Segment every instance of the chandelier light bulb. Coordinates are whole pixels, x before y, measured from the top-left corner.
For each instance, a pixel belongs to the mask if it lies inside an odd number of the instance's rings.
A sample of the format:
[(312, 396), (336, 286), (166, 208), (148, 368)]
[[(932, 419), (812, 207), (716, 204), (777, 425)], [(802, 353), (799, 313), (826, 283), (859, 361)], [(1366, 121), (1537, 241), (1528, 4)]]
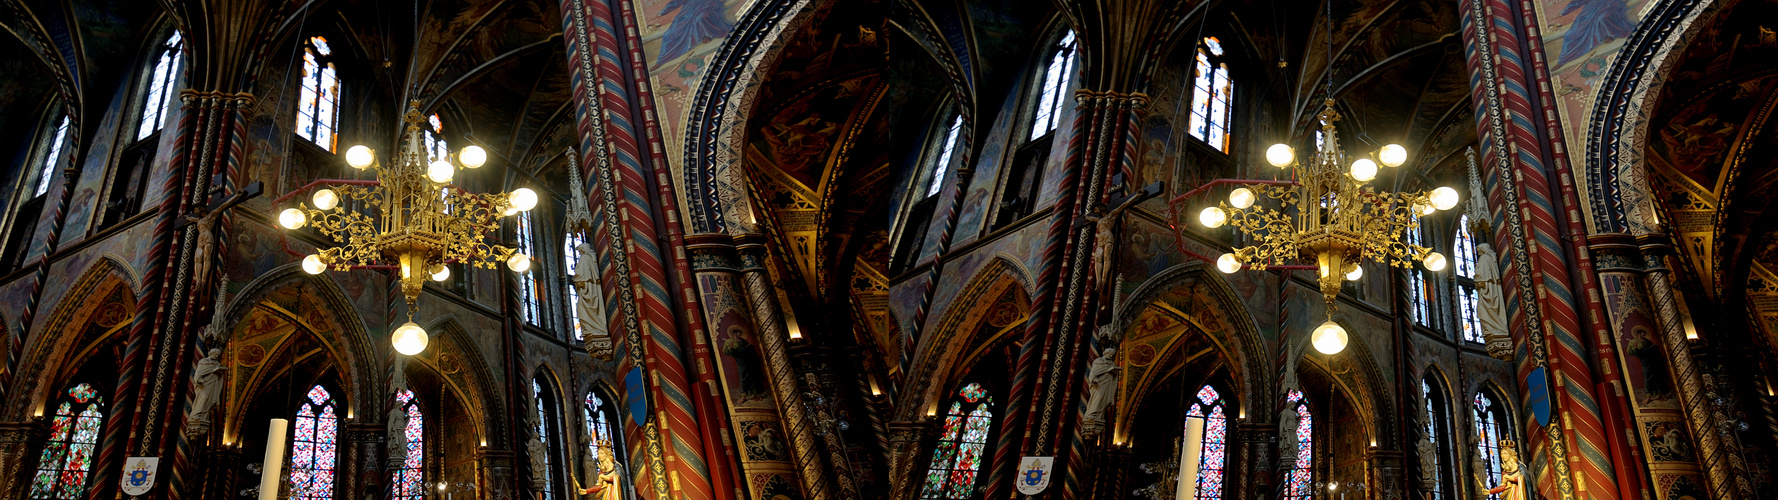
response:
[(1460, 198), (1458, 192), (1454, 189), (1450, 187), (1439, 187), (1431, 192), (1430, 196), (1433, 207), (1439, 210), (1447, 210), (1456, 206)]
[(1266, 152), (1266, 158), (1268, 162), (1275, 167), (1284, 168), (1288, 166), (1293, 162), (1294, 156), (1294, 152), (1292, 148), (1284, 144), (1280, 143), (1269, 147)]
[(1346, 331), (1339, 325), (1330, 319), (1314, 329), (1311, 335), (1311, 342), (1317, 351), (1330, 356), (1342, 352), (1348, 343), (1349, 337)]
[(371, 149), (363, 145), (355, 145), (347, 150), (345, 157), (349, 166), (356, 169), (363, 169), (371, 165), (374, 161), (373, 153)]
[(449, 279), (450, 275), (450, 268), (442, 264), (437, 264), (433, 269), (430, 276), (434, 281), (443, 282)]
[(454, 176), (454, 167), (450, 162), (443, 160), (438, 160), (430, 164), (428, 170), (428, 178), (437, 183), (448, 183)]
[(334, 190), (323, 188), (315, 192), (312, 196), (311, 200), (314, 206), (320, 210), (331, 210), (337, 206), (340, 200), (338, 195)]
[(1255, 196), (1253, 192), (1247, 188), (1237, 188), (1230, 192), (1229, 198), (1230, 204), (1238, 209), (1246, 209), (1252, 206), (1255, 201)]
[(531, 266), (531, 261), (530, 257), (522, 253), (516, 252), (505, 261), (511, 271), (519, 273), (524, 273), (528, 271)]
[(1447, 258), (1440, 253), (1436, 252), (1429, 252), (1422, 260), (1423, 265), (1430, 271), (1440, 271), (1444, 270), (1447, 264)]
[(1435, 207), (1431, 205), (1417, 203), (1412, 205), (1411, 210), (1414, 213), (1421, 216), (1430, 215), (1436, 211)]
[(1407, 150), (1403, 147), (1397, 144), (1389, 144), (1382, 147), (1379, 153), (1379, 159), (1383, 165), (1390, 167), (1397, 167), (1404, 163), (1407, 159)]
[(1363, 267), (1355, 264), (1348, 264), (1349, 269), (1344, 276), (1347, 281), (1356, 281), (1362, 278), (1364, 271)]
[(1368, 158), (1361, 158), (1353, 162), (1350, 174), (1353, 178), (1361, 182), (1367, 182), (1375, 178), (1378, 168), (1377, 164)]
[(301, 209), (294, 208), (288, 208), (280, 212), (278, 219), (280, 225), (285, 228), (294, 230), (303, 227), (306, 223), (306, 216)]
[(464, 147), (459, 153), (458, 160), (467, 168), (474, 169), (479, 167), (486, 163), (487, 157), (487, 153), (483, 148), (473, 145)]
[(1216, 263), (1217, 268), (1222, 272), (1226, 274), (1232, 274), (1240, 270), (1244, 264), (1232, 253), (1224, 253), (1218, 259)]
[(327, 265), (318, 254), (312, 254), (307, 256), (302, 260), (301, 265), (302, 269), (307, 273), (313, 275), (321, 274), (327, 270)]
[(532, 189), (522, 187), (512, 191), (509, 196), (509, 201), (514, 209), (521, 211), (528, 211), (535, 207), (538, 201), (538, 196)]
[(392, 345), (396, 351), (404, 355), (412, 356), (423, 352), (429, 344), (429, 336), (421, 326), (410, 321), (395, 329), (391, 338)]
[(1218, 207), (1208, 207), (1200, 212), (1199, 219), (1200, 223), (1209, 228), (1215, 228), (1220, 227), (1226, 223), (1227, 219), (1227, 213)]

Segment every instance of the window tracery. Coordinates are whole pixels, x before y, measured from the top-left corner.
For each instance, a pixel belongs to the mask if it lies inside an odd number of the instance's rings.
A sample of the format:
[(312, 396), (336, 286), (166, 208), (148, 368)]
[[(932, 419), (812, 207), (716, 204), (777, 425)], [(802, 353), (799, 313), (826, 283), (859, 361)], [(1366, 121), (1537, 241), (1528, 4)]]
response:
[[(1509, 439), (1505, 424), (1504, 409), (1485, 391), (1478, 391), (1473, 402), (1475, 432), (1479, 439), (1478, 450), (1481, 456), (1484, 470), (1477, 472), (1485, 475), (1486, 484), (1495, 485), (1500, 483), (1502, 472), (1499, 452), (1500, 448), (1499, 444), (1502, 439)], [(1501, 494), (1489, 495), (1490, 500), (1500, 500)]]
[(1223, 59), (1223, 48), (1220, 40), (1214, 37), (1205, 37), (1199, 45), (1195, 61), (1189, 130), (1192, 136), (1225, 153), (1229, 152), (1230, 138), (1228, 134), (1232, 85), (1227, 64)]
[[(560, 441), (560, 436), (555, 432), (556, 427), (553, 423), (559, 421), (552, 399), (544, 389), (542, 384), (539, 380), (534, 378), (532, 384), (534, 395), (533, 399), (537, 416), (535, 431), (547, 449)], [(541, 465), (547, 472), (548, 478), (539, 494), (540, 500), (556, 500), (558, 496), (555, 465), (551, 459), (551, 453), (546, 451), (542, 456), (543, 464), (533, 464), (534, 467)]]
[(391, 498), (399, 500), (423, 500), (426, 493), (424, 478), (424, 417), (414, 393), (410, 390), (402, 390), (396, 394), (397, 406), (396, 411), (407, 412), (408, 420), (404, 433), (406, 441), (406, 452), (401, 464), (392, 474), (391, 487)]
[(295, 417), (295, 424), (291, 448), (291, 461), (289, 477), (293, 498), (316, 500), (329, 500), (333, 499), (334, 474), (336, 469), (337, 453), (336, 441), (338, 428), (337, 405), (329, 392), (322, 385), (315, 385), (304, 396)]
[[(1219, 393), (1211, 385), (1205, 385), (1197, 392), (1195, 400), (1187, 413), (1187, 418), (1205, 419), (1202, 436), (1195, 436), (1200, 439), (1201, 449), (1196, 485), (1196, 499), (1210, 500), (1223, 498), (1224, 473), (1227, 455), (1226, 442), (1227, 429), (1226, 406)], [(1187, 435), (1186, 440), (1195, 437)]]
[[(1434, 488), (1428, 492), (1431, 500), (1444, 500), (1448, 498), (1447, 486), (1444, 471), (1447, 466), (1442, 459), (1441, 444), (1449, 442), (1450, 436), (1445, 423), (1449, 421), (1444, 408), (1444, 397), (1427, 378), (1421, 380), (1425, 415), (1423, 431), (1434, 448), (1421, 451), (1431, 453), (1430, 458), (1423, 458), (1421, 464), (1431, 466), (1430, 472), (1435, 478)], [(1421, 473), (1426, 474), (1428, 470)]]
[(30, 498), (34, 500), (72, 500), (85, 498), (88, 480), (105, 416), (104, 399), (90, 383), (79, 383), (68, 389), (64, 394), (52, 418), (49, 437), (42, 450), (32, 485)]
[(1468, 215), (1462, 215), (1459, 219), (1453, 244), (1456, 280), (1458, 287), (1458, 309), (1462, 331), (1462, 338), (1466, 341), (1479, 343), (1484, 341), (1476, 311), (1477, 299), (1475, 283), (1476, 259), (1475, 242), (1469, 227)]
[(957, 392), (946, 416), (942, 433), (935, 447), (920, 499), (966, 499), (975, 494), (978, 483), (977, 479), (995, 416), (992, 409), (993, 399), (981, 384), (972, 382), (964, 386)]
[[(521, 300), (522, 318), (527, 324), (541, 325), (541, 292), (536, 275), (536, 269), (530, 272), (520, 273), (516, 275)], [(518, 212), (514, 217), (515, 225), (515, 234), (517, 251), (526, 255), (536, 255), (534, 241), (534, 231), (531, 212)]]
[(1078, 46), (1074, 32), (1068, 30), (1050, 50), (1047, 64), (1043, 66), (1039, 79), (1042, 83), (1037, 89), (1037, 98), (1028, 140), (1033, 140), (1043, 137), (1058, 127), (1064, 105), (1068, 100), (1068, 89), (1077, 59), (1077, 50)]
[(63, 147), (66, 142), (70, 121), (68, 117), (64, 115), (43, 149), (44, 153), (39, 162), (39, 168), (35, 174), (33, 196), (43, 196), (49, 189), (51, 180), (54, 175), (56, 166), (60, 163)]
[(616, 448), (617, 441), (613, 435), (615, 428), (609, 416), (605, 402), (596, 392), (589, 391), (586, 396), (585, 403), (583, 407), (588, 435), (591, 439), (589, 452), (596, 457), (603, 451), (611, 453), (614, 460), (621, 461), (622, 455)]
[(957, 142), (962, 122), (961, 115), (957, 115), (951, 121), (938, 155), (928, 169), (930, 173), (927, 187), (924, 196), (930, 197), (936, 195), (940, 192), (945, 181)]
[(326, 39), (320, 35), (308, 39), (303, 46), (302, 80), (297, 112), (296, 134), (329, 151), (334, 151), (337, 144), (336, 130), (340, 87), (330, 48)]
[[(1424, 326), (1437, 328), (1433, 305), (1436, 297), (1435, 290), (1435, 282), (1427, 277), (1427, 271), (1416, 266), (1406, 272), (1410, 282), (1408, 288), (1413, 316), (1415, 323)], [(1420, 218), (1416, 215), (1411, 215), (1412, 220), (1407, 229), (1406, 237), (1409, 242), (1420, 245), (1426, 245), (1426, 238), (1423, 237)]]
[(156, 63), (150, 74), (141, 108), (136, 140), (142, 140), (162, 128), (166, 113), (176, 91), (173, 86), (182, 68), (182, 51), (183, 43), (182, 34), (175, 29), (159, 48), (155, 57)]

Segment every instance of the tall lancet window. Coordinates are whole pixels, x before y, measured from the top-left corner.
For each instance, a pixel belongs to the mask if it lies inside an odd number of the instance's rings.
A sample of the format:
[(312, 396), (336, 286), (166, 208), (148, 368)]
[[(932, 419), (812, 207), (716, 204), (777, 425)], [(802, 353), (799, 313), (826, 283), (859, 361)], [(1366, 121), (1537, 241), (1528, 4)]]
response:
[(173, 31), (153, 56), (156, 61), (147, 81), (141, 108), (136, 140), (144, 139), (162, 128), (166, 113), (177, 91), (173, 86), (182, 68), (182, 35), (177, 31)]
[[(1434, 283), (1427, 278), (1426, 271), (1417, 267), (1406, 271), (1409, 282), (1408, 291), (1414, 319), (1416, 324), (1429, 327), (1435, 327), (1435, 317), (1433, 313)], [(1421, 245), (1427, 245), (1422, 233), (1421, 222), (1417, 215), (1410, 215), (1410, 222), (1407, 226), (1406, 239), (1410, 244)]]
[(1286, 405), (1293, 407), (1299, 423), (1295, 432), (1296, 442), (1296, 454), (1295, 461), (1285, 480), (1285, 491), (1284, 498), (1293, 498), (1308, 499), (1313, 498), (1312, 474), (1313, 466), (1313, 416), (1303, 392), (1292, 390), (1287, 395)]
[(1069, 84), (1076, 64), (1078, 43), (1074, 32), (1068, 31), (1050, 48), (1046, 66), (1042, 67), (1039, 75), (1034, 113), (1028, 140), (1033, 140), (1043, 137), (1058, 127), (1060, 122), (1063, 108), (1070, 100)]
[(62, 116), (53, 134), (45, 134), (47, 141), (42, 147), (42, 156), (38, 162), (38, 168), (31, 183), (33, 187), (33, 197), (41, 196), (47, 193), (55, 173), (55, 167), (61, 163), (63, 147), (66, 143), (70, 124), (68, 116)]
[(58, 398), (60, 402), (52, 418), (49, 436), (43, 448), (32, 484), (30, 498), (34, 500), (71, 500), (85, 498), (91, 469), (104, 418), (105, 403), (103, 398), (93, 386), (87, 383), (79, 383), (70, 388)]
[[(1223, 476), (1227, 454), (1226, 445), (1227, 421), (1225, 409), (1226, 405), (1216, 390), (1211, 385), (1206, 385), (1201, 388), (1187, 413), (1187, 419), (1195, 418), (1204, 420), (1203, 432), (1201, 436), (1185, 435), (1186, 439), (1199, 439), (1201, 444), (1201, 453), (1196, 481), (1196, 499), (1223, 499)], [(1181, 482), (1179, 487), (1184, 487), (1185, 483)]]
[(1433, 382), (1431, 375), (1421, 381), (1425, 414), (1423, 430), (1431, 447), (1427, 450), (1419, 450), (1418, 453), (1430, 453), (1430, 457), (1421, 457), (1422, 467), (1430, 466), (1430, 470), (1421, 471), (1422, 475), (1431, 474), (1435, 480), (1433, 487), (1428, 493), (1431, 500), (1445, 500), (1449, 498), (1448, 484), (1444, 470), (1447, 466), (1444, 457), (1446, 443), (1450, 442), (1449, 419), (1446, 409), (1446, 398)]
[(928, 171), (930, 172), (924, 196), (929, 197), (936, 195), (941, 191), (957, 144), (961, 126), (961, 115), (957, 115), (951, 121), (940, 149)]
[(1229, 75), (1227, 63), (1223, 60), (1224, 50), (1220, 41), (1214, 37), (1205, 37), (1198, 48), (1194, 71), (1193, 95), (1191, 103), (1191, 117), (1190, 132), (1192, 136), (1207, 143), (1225, 153), (1229, 152), (1230, 138), (1228, 132), (1229, 126), (1232, 85)]
[(941, 435), (935, 447), (920, 499), (968, 499), (976, 493), (981, 464), (993, 424), (993, 399), (979, 383), (968, 383), (957, 392), (949, 409)]
[(588, 391), (583, 408), (588, 435), (591, 439), (589, 452), (593, 453), (596, 458), (602, 451), (612, 453), (614, 461), (621, 461), (622, 455), (617, 452), (617, 440), (614, 435), (615, 427), (609, 414), (610, 409), (605, 402), (597, 393)]
[[(1478, 391), (1473, 401), (1474, 419), (1476, 435), (1479, 439), (1478, 448), (1484, 470), (1475, 472), (1485, 475), (1486, 485), (1499, 485), (1502, 474), (1500, 452), (1500, 441), (1509, 437), (1506, 427), (1505, 408), (1485, 391)], [(1503, 495), (1490, 495), (1490, 500), (1499, 500)]]
[(397, 407), (391, 411), (402, 411), (407, 414), (408, 420), (403, 435), (406, 441), (406, 451), (399, 468), (392, 473), (391, 497), (396, 500), (423, 500), (426, 493), (424, 478), (424, 449), (423, 436), (424, 418), (414, 393), (404, 389), (396, 394)]
[(1476, 311), (1477, 301), (1475, 282), (1476, 262), (1475, 242), (1469, 227), (1468, 215), (1462, 215), (1459, 219), (1453, 244), (1453, 251), (1455, 258), (1456, 281), (1458, 286), (1458, 312), (1461, 317), (1462, 339), (1471, 342), (1482, 342), (1483, 340)]
[(544, 385), (535, 377), (532, 384), (534, 393), (534, 402), (537, 418), (535, 432), (546, 450), (542, 457), (544, 461), (542, 465), (547, 471), (543, 489), (539, 492), (541, 500), (555, 500), (559, 499), (558, 473), (555, 461), (552, 458), (557, 445), (561, 440), (559, 432), (559, 413), (552, 394), (544, 389)]
[(428, 161), (435, 161), (448, 158), (449, 147), (442, 135), (442, 121), (436, 113), (427, 116), (427, 123), (429, 127), (424, 135), (424, 149), (428, 156)]
[(337, 142), (336, 131), (340, 87), (328, 42), (324, 37), (317, 36), (307, 39), (303, 46), (304, 53), (301, 89), (298, 103), (296, 133), (300, 136), (329, 151), (334, 151)]
[[(535, 276), (536, 270), (530, 272), (518, 273), (517, 280), (521, 300), (522, 318), (527, 324), (541, 325), (541, 312), (539, 283)], [(527, 255), (536, 255), (534, 240), (534, 228), (530, 211), (516, 213), (514, 217), (517, 252)]]
[(322, 385), (314, 385), (300, 401), (294, 424), (289, 480), (291, 484), (292, 498), (316, 500), (329, 500), (333, 498), (334, 474), (336, 469), (337, 451), (336, 441), (338, 426), (337, 405), (330, 393)]

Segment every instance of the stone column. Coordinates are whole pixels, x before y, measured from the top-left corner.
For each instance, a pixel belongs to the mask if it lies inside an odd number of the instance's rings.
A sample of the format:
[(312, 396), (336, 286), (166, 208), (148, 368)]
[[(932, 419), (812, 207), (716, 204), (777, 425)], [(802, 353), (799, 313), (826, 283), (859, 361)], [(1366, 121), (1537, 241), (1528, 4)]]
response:
[[(1092, 470), (1089, 476), (1083, 479), (1088, 483), (1091, 498), (1095, 500), (1121, 500), (1129, 497), (1130, 489), (1127, 476), (1131, 458), (1130, 449), (1126, 446), (1107, 443), (1106, 447), (1097, 451), (1090, 462)], [(1059, 488), (1061, 485), (1052, 483), (1049, 488)]]
[[(240, 449), (230, 445), (224, 445), (206, 450), (196, 460), (202, 467), (202, 476), (198, 488), (192, 493), (202, 500), (238, 500), (236, 481), (242, 467)], [(336, 491), (348, 491), (340, 488), (339, 482), (336, 478)]]
[(1238, 441), (1230, 446), (1231, 454), (1227, 460), (1229, 470), (1224, 474), (1225, 482), (1224, 489), (1234, 498), (1270, 498), (1275, 482), (1272, 466), (1275, 462), (1271, 452), (1277, 449), (1276, 434), (1278, 429), (1276, 423), (1256, 423), (1242, 422), (1232, 426)]
[(383, 444), (385, 429), (382, 424), (362, 423), (344, 423), (340, 428), (338, 447), (340, 455), (335, 477), (337, 496), (342, 499), (362, 499), (365, 495), (380, 496), (384, 494), (384, 485), (387, 480), (381, 457), (385, 448)]
[(893, 421), (888, 424), (889, 435), (891, 499), (900, 500), (909, 500), (917, 497), (924, 482), (921, 475), (916, 472), (918, 466), (928, 463), (928, 458), (919, 453), (925, 444), (932, 441), (938, 429), (936, 419), (929, 417), (915, 421)]
[(1714, 499), (1752, 497), (1752, 489), (1741, 451), (1734, 439), (1724, 439), (1718, 433), (1718, 423), (1705, 392), (1703, 378), (1687, 340), (1677, 298), (1674, 293), (1666, 258), (1674, 254), (1674, 247), (1666, 235), (1645, 235), (1637, 238), (1646, 271), (1653, 308), (1659, 319), (1659, 342), (1671, 361), (1669, 366), (1672, 379), (1699, 455)]
[(28, 494), (31, 482), (30, 472), (36, 464), (41, 444), (46, 438), (47, 427), (43, 418), (39, 417), (25, 422), (10, 422), (0, 423), (0, 498), (25, 498)]

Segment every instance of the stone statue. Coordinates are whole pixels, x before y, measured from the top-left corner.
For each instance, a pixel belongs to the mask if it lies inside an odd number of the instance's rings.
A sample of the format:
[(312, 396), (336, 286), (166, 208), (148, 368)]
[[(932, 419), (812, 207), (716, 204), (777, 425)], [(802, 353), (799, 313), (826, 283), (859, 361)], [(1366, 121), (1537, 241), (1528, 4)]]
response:
[(1291, 404), (1286, 404), (1279, 410), (1278, 419), (1280, 424), (1278, 437), (1279, 447), (1279, 456), (1282, 462), (1294, 463), (1298, 455), (1298, 443), (1297, 434), (1300, 424), (1300, 419), (1295, 410), (1297, 405)]
[(547, 453), (543, 440), (541, 425), (538, 415), (534, 412), (526, 412), (526, 425), (530, 429), (529, 436), (525, 444), (525, 449), (529, 465), (531, 484), (534, 490), (541, 490), (547, 483)]
[(1419, 440), (1415, 444), (1419, 467), (1418, 481), (1422, 491), (1430, 492), (1436, 490), (1438, 482), (1437, 457), (1438, 449), (1430, 428), (1431, 416), (1421, 412)]
[(588, 496), (594, 500), (624, 500), (626, 496), (623, 490), (623, 477), (620, 466), (616, 462), (612, 454), (611, 448), (607, 442), (606, 445), (598, 447), (598, 462), (596, 466), (589, 464), (588, 476), (590, 484), (586, 485), (576, 484), (579, 495)]
[(1114, 306), (1110, 302), (1112, 283), (1111, 277), (1116, 252), (1118, 219), (1121, 213), (1146, 197), (1134, 195), (1127, 197), (1119, 206), (1107, 210), (1104, 205), (1096, 205), (1083, 216), (1089, 221), (1094, 223), (1094, 245), (1091, 253), (1094, 282), (1100, 293), (1102, 309), (1108, 309)]
[(1477, 295), (1476, 312), (1482, 335), (1487, 344), (1490, 355), (1499, 359), (1512, 360), (1512, 343), (1507, 325), (1506, 311), (1502, 291), (1500, 275), (1498, 268), (1498, 255), (1488, 243), (1478, 243), (1476, 247), (1477, 259), (1474, 277)]
[(1108, 347), (1090, 365), (1086, 383), (1086, 389), (1088, 396), (1086, 412), (1083, 421), (1083, 430), (1094, 436), (1105, 427), (1105, 411), (1114, 400), (1122, 367), (1118, 366), (1116, 358), (1117, 349)]
[(386, 441), (388, 452), (388, 460), (392, 463), (400, 463), (407, 455), (407, 449), (408, 441), (405, 432), (409, 423), (409, 416), (403, 407), (398, 404), (389, 411), (386, 433)]
[(1517, 456), (1514, 442), (1510, 440), (1500, 440), (1500, 446), (1499, 451), (1502, 477), (1499, 485), (1485, 491), (1487, 495), (1505, 494), (1499, 497), (1502, 500), (1526, 500), (1530, 498), (1528, 494), (1525, 482), (1525, 475)]
[(194, 398), (188, 414), (188, 426), (186, 432), (189, 437), (201, 436), (209, 431), (211, 421), (210, 411), (219, 400), (223, 388), (222, 375), (221, 349), (213, 348), (208, 351), (207, 355), (198, 362), (193, 374)]
[(1486, 464), (1480, 451), (1480, 437), (1471, 434), (1467, 448), (1471, 463), (1469, 468), (1473, 471), (1476, 487), (1472, 491), (1471, 500), (1485, 500), (1489, 497), (1486, 492), (1488, 488), (1485, 482), (1486, 474)]
[(591, 244), (583, 242), (576, 246), (577, 259), (574, 267), (573, 284), (579, 297), (575, 313), (580, 324), (583, 334), (590, 335), (594, 332), (603, 332), (606, 326), (600, 323), (604, 319), (603, 308), (603, 299), (596, 262), (597, 257)]
[(195, 231), (197, 236), (194, 253), (193, 282), (196, 287), (208, 287), (208, 277), (216, 259), (216, 219), (226, 206), (217, 209), (208, 211), (199, 216), (185, 215), (185, 219), (192, 221), (189, 230)]

